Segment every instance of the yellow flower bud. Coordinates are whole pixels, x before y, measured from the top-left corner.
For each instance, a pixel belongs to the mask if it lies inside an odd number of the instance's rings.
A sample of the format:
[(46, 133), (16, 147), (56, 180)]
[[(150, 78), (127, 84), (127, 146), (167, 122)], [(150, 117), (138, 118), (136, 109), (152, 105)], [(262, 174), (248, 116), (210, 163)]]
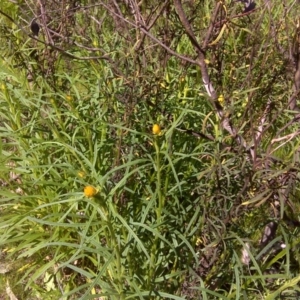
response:
[(67, 95), (66, 98), (67, 102), (72, 102), (73, 100), (72, 96), (71, 95)]
[(78, 177), (83, 178), (84, 178), (86, 174), (85, 173), (84, 171), (78, 171), (77, 174)]
[(225, 102), (224, 97), (222, 94), (218, 97), (218, 100), (222, 107), (223, 105), (224, 107), (224, 100)]
[(95, 196), (98, 192), (93, 186), (86, 186), (84, 189), (84, 194), (85, 196), (90, 198)]
[(154, 124), (152, 128), (152, 132), (154, 135), (158, 135), (161, 131), (161, 129), (159, 125), (158, 124)]

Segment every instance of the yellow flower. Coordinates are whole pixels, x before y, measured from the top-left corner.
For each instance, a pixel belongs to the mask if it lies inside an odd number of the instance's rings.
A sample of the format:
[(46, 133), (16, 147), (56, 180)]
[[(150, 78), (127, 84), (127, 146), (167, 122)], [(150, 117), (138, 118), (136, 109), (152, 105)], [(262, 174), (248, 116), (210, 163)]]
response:
[(98, 192), (93, 186), (86, 186), (84, 189), (84, 194), (85, 196), (90, 198), (95, 196)]
[(202, 241), (200, 237), (197, 237), (196, 244), (196, 246), (200, 246), (202, 243)]
[(73, 100), (72, 96), (70, 95), (66, 95), (66, 99), (68, 102), (72, 102)]
[(223, 95), (221, 94), (218, 98), (218, 100), (221, 105), (221, 106), (225, 106), (224, 105), (225, 100)]
[(154, 135), (158, 135), (161, 131), (161, 129), (159, 125), (158, 124), (154, 124), (152, 128), (152, 132)]

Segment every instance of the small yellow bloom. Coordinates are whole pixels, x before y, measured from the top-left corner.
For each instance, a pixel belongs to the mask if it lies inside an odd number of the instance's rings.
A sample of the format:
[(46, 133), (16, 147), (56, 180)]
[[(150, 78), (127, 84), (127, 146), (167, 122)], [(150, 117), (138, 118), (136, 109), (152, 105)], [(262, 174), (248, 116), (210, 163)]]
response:
[(197, 237), (196, 244), (196, 246), (200, 246), (202, 243), (202, 241), (200, 237)]
[(218, 98), (218, 100), (222, 107), (223, 105), (224, 107), (224, 102), (225, 100), (223, 95), (221, 94)]
[(98, 192), (93, 186), (86, 186), (84, 189), (84, 194), (85, 196), (90, 198), (95, 196)]
[(66, 98), (66, 99), (68, 102), (72, 102), (73, 100), (72, 96), (71, 95), (67, 95)]
[(79, 176), (77, 177), (84, 178), (86, 174), (85, 173), (84, 171), (78, 171), (77, 175)]
[(158, 135), (161, 131), (161, 129), (159, 125), (158, 124), (154, 124), (152, 128), (152, 132), (154, 135)]

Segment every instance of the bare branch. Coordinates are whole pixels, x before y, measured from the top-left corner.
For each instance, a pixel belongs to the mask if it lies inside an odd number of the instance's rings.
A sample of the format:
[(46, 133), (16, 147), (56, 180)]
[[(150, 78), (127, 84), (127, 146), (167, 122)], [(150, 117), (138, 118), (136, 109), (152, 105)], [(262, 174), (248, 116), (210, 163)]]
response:
[(263, 133), (263, 127), (265, 126), (267, 117), (271, 111), (272, 103), (271, 99), (269, 99), (267, 103), (267, 105), (261, 118), (259, 122), (259, 123), (255, 137), (255, 143), (257, 146), (261, 140)]
[(204, 40), (202, 47), (205, 50), (207, 47), (212, 34), (213, 30), (215, 26), (215, 21), (219, 12), (221, 6), (221, 2), (218, 2), (214, 11), (213, 16), (212, 16), (210, 25), (207, 31), (207, 33)]
[[(151, 28), (152, 28), (157, 20), (161, 15), (166, 6), (169, 4), (169, 0), (166, 0), (164, 4), (163, 4), (158, 12), (154, 17), (150, 19), (149, 24), (148, 24), (145, 26), (148, 32)], [(138, 50), (141, 46), (143, 43), (145, 39), (145, 32), (141, 37), (141, 39), (137, 45), (136, 46), (136, 50)]]
[(176, 9), (177, 13), (184, 28), (191, 41), (194, 46), (199, 52), (200, 55), (201, 53), (204, 57), (205, 52), (203, 50), (200, 46), (195, 36), (191, 26), (186, 16), (181, 3), (181, 0), (174, 0), (174, 5)]
[(141, 25), (140, 30), (144, 33), (159, 45), (169, 52), (171, 54), (183, 60), (191, 63), (194, 64), (198, 65), (198, 62), (188, 57), (182, 55), (176, 52), (168, 47), (164, 44), (158, 39), (155, 37), (144, 28)]

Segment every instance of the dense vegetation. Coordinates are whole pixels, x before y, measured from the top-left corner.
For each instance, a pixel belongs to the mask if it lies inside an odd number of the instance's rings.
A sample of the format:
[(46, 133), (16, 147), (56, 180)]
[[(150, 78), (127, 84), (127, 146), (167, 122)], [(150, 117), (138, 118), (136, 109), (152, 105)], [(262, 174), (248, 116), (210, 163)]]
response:
[(299, 125), (300, 57), (299, 0), (272, 1), (256, 0), (256, 6), (246, 11), (243, 2), (202, 0), (124, 1), (67, 0), (61, 1), (5, 0), (0, 3), (1, 34), (0, 39), (0, 130), (1, 134), (0, 249), (0, 299), (111, 299), (295, 299), (300, 293), (299, 220)]

